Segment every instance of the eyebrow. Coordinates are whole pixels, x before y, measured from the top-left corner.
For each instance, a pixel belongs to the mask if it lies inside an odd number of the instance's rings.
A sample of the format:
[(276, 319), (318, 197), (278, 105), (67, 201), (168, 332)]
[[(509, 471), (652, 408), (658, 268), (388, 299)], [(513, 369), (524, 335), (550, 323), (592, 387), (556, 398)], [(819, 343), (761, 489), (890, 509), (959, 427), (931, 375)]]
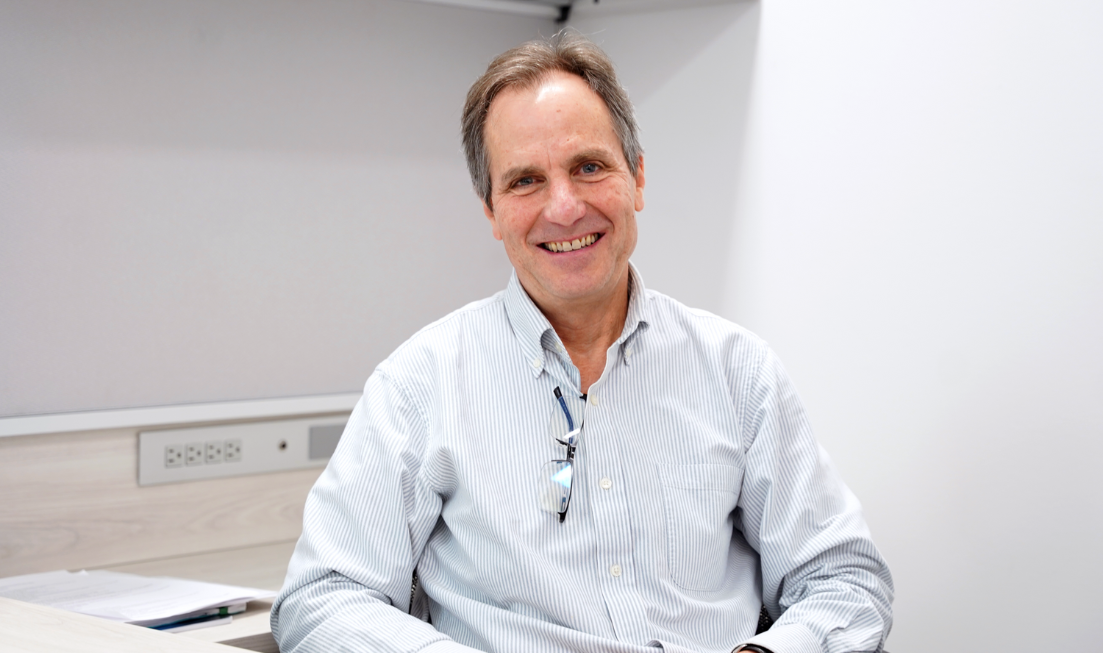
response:
[(570, 167), (572, 168), (585, 162), (593, 160), (600, 161), (608, 168), (612, 168), (616, 166), (615, 162), (616, 157), (606, 150), (598, 148), (594, 148), (579, 153), (572, 157)]
[[(569, 167), (572, 168), (585, 162), (594, 160), (602, 162), (608, 168), (616, 168), (615, 159), (606, 149), (592, 148), (578, 153), (571, 157)], [(513, 180), (529, 176), (541, 175), (541, 169), (533, 166), (519, 166), (507, 170), (499, 178), (500, 184), (505, 187)]]

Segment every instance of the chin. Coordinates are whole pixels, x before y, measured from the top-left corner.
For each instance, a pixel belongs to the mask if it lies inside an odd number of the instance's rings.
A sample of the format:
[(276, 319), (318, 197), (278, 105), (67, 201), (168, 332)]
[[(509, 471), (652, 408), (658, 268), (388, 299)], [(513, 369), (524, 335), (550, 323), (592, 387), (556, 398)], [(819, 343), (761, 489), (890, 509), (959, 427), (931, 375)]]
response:
[(546, 287), (557, 297), (563, 300), (581, 300), (606, 294), (612, 290), (606, 286), (609, 284), (591, 283), (563, 283), (561, 284), (550, 284)]

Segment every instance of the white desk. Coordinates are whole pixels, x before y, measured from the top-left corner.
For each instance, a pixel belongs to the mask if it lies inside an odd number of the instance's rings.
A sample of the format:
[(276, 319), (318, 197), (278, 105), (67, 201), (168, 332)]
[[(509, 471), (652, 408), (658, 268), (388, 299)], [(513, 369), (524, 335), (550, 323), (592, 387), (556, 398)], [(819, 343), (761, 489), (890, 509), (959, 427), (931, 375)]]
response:
[[(131, 564), (106, 567), (110, 570), (152, 576), (167, 576), (275, 590), (281, 587), (295, 542), (273, 544)], [(271, 634), (269, 619), (271, 601), (257, 601), (249, 603), (247, 612), (234, 616), (232, 623), (181, 633), (173, 636), (201, 642), (219, 643), (265, 653), (278, 653), (278, 648)]]
[(142, 627), (116, 623), (108, 620), (0, 597), (0, 641), (5, 652), (14, 653), (93, 653), (101, 651), (115, 653), (240, 653), (241, 649), (166, 633)]
[[(270, 631), (269, 620), (271, 601), (250, 602), (247, 612), (234, 616), (231, 624), (172, 634), (0, 597), (0, 648), (7, 653), (86, 653), (100, 651), (122, 653), (241, 653), (242, 648), (267, 653), (279, 653)], [(109, 567), (110, 570), (154, 576), (169, 576), (276, 590), (280, 589), (294, 545), (294, 541)]]
[[(85, 653), (99, 651), (118, 653), (237, 653), (244, 649), (269, 653), (278, 653), (278, 648), (271, 634), (269, 620), (271, 601), (250, 602), (246, 613), (235, 615), (231, 624), (172, 634), (8, 599), (0, 598), (0, 649), (17, 653)], [(167, 576), (276, 590), (282, 585), (288, 562), (294, 549), (294, 541), (108, 567), (109, 570), (153, 576)]]

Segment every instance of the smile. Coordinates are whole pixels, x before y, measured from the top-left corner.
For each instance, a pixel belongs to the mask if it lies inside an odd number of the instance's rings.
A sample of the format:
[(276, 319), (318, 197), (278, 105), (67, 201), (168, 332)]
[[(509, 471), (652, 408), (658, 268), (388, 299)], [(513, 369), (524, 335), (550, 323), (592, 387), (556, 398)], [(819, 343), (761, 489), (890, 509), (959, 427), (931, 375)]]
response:
[(602, 237), (602, 234), (594, 233), (579, 239), (574, 239), (573, 241), (551, 242), (542, 243), (540, 246), (552, 252), (568, 252), (585, 248), (593, 244)]

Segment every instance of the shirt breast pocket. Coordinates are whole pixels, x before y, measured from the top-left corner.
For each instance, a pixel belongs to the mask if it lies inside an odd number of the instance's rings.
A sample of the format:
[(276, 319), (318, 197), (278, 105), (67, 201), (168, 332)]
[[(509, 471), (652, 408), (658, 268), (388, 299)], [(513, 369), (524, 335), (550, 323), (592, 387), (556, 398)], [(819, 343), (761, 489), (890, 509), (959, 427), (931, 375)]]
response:
[(663, 464), (659, 468), (666, 528), (668, 569), (672, 581), (683, 589), (694, 591), (713, 591), (720, 588), (725, 578), (733, 528), (733, 511), (737, 501), (743, 470), (735, 466), (715, 464)]

